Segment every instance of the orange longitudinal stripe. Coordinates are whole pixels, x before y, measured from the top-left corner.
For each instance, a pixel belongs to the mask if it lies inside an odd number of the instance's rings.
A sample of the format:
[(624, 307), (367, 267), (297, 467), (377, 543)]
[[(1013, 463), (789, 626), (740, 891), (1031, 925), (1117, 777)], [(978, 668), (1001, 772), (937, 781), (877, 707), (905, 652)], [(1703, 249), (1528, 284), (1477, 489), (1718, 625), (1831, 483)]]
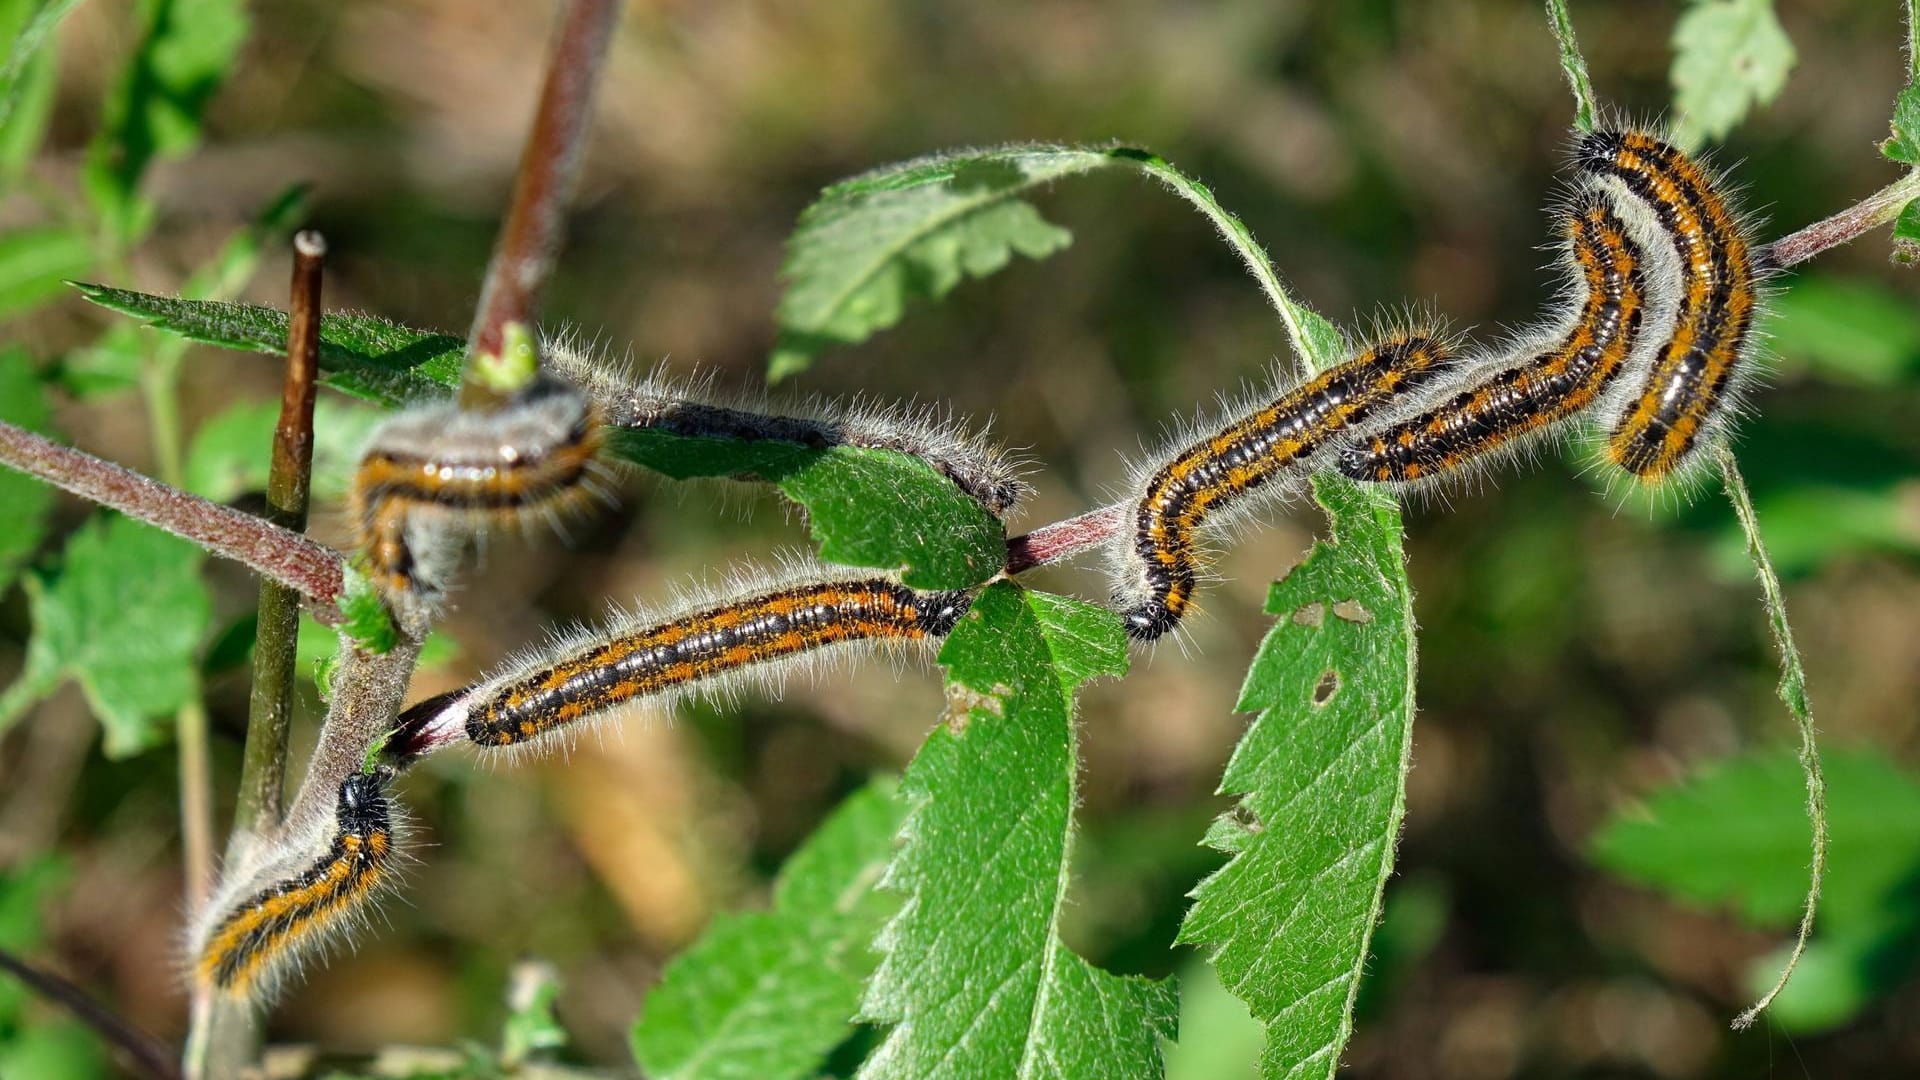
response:
[[(338, 917), (368, 896), (381, 882), (393, 846), (384, 802), (347, 811), (343, 797), (339, 831), (332, 839), (329, 851), (320, 861), (256, 893), (217, 925), (203, 946), (197, 968), (202, 981), (229, 993), (245, 993), (269, 966), (287, 957), (299, 944), (332, 924)], [(347, 781), (381, 801), (376, 779), (357, 778)]]
[(1177, 455), (1149, 478), (1137, 506), (1130, 550), (1143, 563), (1148, 595), (1131, 606), (1124, 619), (1134, 637), (1153, 639), (1171, 629), (1188, 609), (1198, 576), (1193, 538), (1207, 517), (1313, 455), (1331, 437), (1442, 368), (1449, 358), (1443, 345), (1423, 336), (1403, 335), (1381, 343), (1284, 394), (1275, 401), (1209, 435)]
[[(606, 641), (573, 657), (563, 657), (491, 691), (484, 700), (471, 704), (470, 738), (479, 743), (502, 746), (522, 742), (623, 703), (838, 642), (865, 639), (919, 640), (932, 634), (923, 619), (932, 600), (901, 603), (899, 587), (889, 583), (833, 583), (790, 589), (700, 611)], [(717, 635), (727, 639), (722, 645), (663, 663), (622, 667), (633, 658)], [(802, 616), (825, 610), (832, 615), (827, 622), (809, 623)], [(771, 619), (784, 619), (782, 630), (765, 630)], [(759, 634), (742, 630), (758, 626)]]
[(1620, 371), (1634, 347), (1645, 301), (1640, 252), (1606, 204), (1596, 201), (1576, 206), (1566, 221), (1571, 255), (1586, 293), (1571, 327), (1544, 352), (1526, 354), (1493, 370), (1473, 386), (1420, 415), (1348, 446), (1339, 457), (1340, 471), (1355, 479), (1376, 482), (1410, 482), (1445, 475), (1587, 408)]
[(1759, 297), (1751, 255), (1729, 202), (1700, 163), (1652, 137), (1636, 133), (1625, 136), (1611, 160), (1612, 170), (1652, 206), (1682, 262), (1683, 287), (1671, 337), (1654, 361), (1642, 394), (1629, 406), (1609, 436), (1608, 459), (1647, 481), (1659, 480), (1679, 467), (1693, 449), (1704, 427), (1723, 403), (1729, 383), (1744, 357)]

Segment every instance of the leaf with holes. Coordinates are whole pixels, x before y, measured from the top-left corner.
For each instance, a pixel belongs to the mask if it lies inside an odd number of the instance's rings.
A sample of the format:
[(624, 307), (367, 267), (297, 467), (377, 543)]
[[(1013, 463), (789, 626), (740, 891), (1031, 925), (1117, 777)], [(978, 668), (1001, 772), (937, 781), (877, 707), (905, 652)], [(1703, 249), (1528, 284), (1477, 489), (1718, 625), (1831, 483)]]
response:
[(1207, 843), (1234, 857), (1198, 886), (1178, 939), (1207, 950), (1227, 988), (1247, 1003), (1268, 1031), (1262, 1074), (1270, 1078), (1332, 1077), (1352, 1028), (1352, 1011), (1403, 813), (1413, 710), (1414, 638), (1398, 508), (1391, 498), (1330, 477), (1316, 481), (1317, 496), (1330, 515), (1332, 535), (1272, 590), (1266, 610), (1280, 617), (1263, 642), (1242, 688), (1239, 709), (1259, 712), (1227, 765), (1220, 789), (1242, 800), (1208, 832)]
[(1126, 665), (1126, 643), (1116, 616), (1101, 608), (999, 582), (982, 593), (939, 654), (948, 674), (949, 716), (927, 739), (901, 782), (910, 812), (884, 885), (904, 896), (904, 906), (879, 937), (884, 957), (870, 984), (864, 1007), (867, 1017), (892, 1026), (858, 1075), (866, 1080), (992, 1077), (1139, 1078), (1161, 1074), (1159, 1039), (1172, 1037), (1177, 1004), (1172, 982), (1116, 976), (1096, 968), (1059, 940), (1070, 869), (1078, 760), (1073, 711), (1076, 687), (1095, 676), (1120, 676)]

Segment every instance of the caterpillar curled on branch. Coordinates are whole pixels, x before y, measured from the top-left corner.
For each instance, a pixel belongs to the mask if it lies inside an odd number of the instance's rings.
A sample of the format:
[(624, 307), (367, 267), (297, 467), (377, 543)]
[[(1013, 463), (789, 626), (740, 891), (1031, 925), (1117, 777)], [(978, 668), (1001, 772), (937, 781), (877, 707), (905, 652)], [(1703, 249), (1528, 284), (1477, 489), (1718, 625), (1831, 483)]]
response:
[(387, 421), (374, 433), (355, 473), (352, 494), (357, 541), (373, 580), (396, 608), (432, 607), (443, 596), (461, 540), (499, 520), (556, 520), (598, 497), (599, 454), (605, 430), (596, 410), (574, 386), (544, 376), (504, 407), (492, 412), (464, 411), (449, 403), (407, 411)]
[(694, 602), (666, 615), (624, 615), (531, 652), (474, 685), (421, 703), (403, 713), (390, 749), (401, 761), (462, 738), (485, 748), (511, 748), (563, 736), (636, 702), (669, 700), (682, 695), (724, 693), (746, 678), (778, 679), (791, 663), (817, 659), (832, 649), (859, 644), (901, 647), (923, 646), (944, 637), (967, 611), (972, 596), (965, 591), (921, 591), (879, 576), (834, 576), (822, 570), (794, 569), (777, 586), (758, 576), (756, 587), (725, 599)]
[(374, 893), (391, 879), (397, 854), (395, 814), (385, 789), (392, 770), (353, 773), (339, 782), (333, 814), (256, 853), (257, 865), (229, 867), (221, 892), (210, 904), (193, 940), (193, 975), (201, 985), (235, 997), (261, 996), (305, 956), (352, 925)]
[(1760, 274), (1742, 222), (1722, 184), (1705, 165), (1655, 137), (1641, 132), (1604, 130), (1581, 137), (1576, 150), (1576, 163), (1611, 199), (1617, 212), (1648, 218), (1648, 230), (1662, 234), (1675, 256), (1674, 278), (1665, 286), (1676, 299), (1673, 320), (1636, 396), (1607, 421), (1606, 459), (1642, 482), (1657, 483), (1702, 458), (1699, 452), (1737, 411), (1737, 398), (1754, 372), (1755, 326), (1761, 307)]
[(1571, 321), (1501, 355), (1464, 364), (1476, 381), (1420, 414), (1347, 444), (1336, 457), (1339, 472), (1360, 481), (1409, 485), (1443, 478), (1490, 457), (1514, 451), (1528, 439), (1570, 419), (1597, 402), (1633, 360), (1648, 305), (1647, 260), (1625, 224), (1598, 193), (1579, 196), (1567, 214), (1566, 260), (1573, 278)]
[(1662, 140), (1639, 131), (1603, 130), (1579, 137), (1573, 158), (1581, 176), (1566, 215), (1567, 314), (1506, 346), (1453, 365), (1441, 357), (1400, 374), (1380, 362), (1379, 348), (1280, 395), (1274, 403), (1205, 433), (1139, 474), (1115, 592), (1130, 634), (1149, 641), (1179, 625), (1201, 573), (1193, 535), (1213, 512), (1242, 505), (1245, 496), (1282, 475), (1299, 475), (1328, 459), (1351, 480), (1405, 487), (1453, 477), (1526, 445), (1529, 439), (1597, 412), (1605, 432), (1604, 460), (1644, 484), (1660, 484), (1686, 469), (1738, 411), (1737, 397), (1755, 368), (1761, 273), (1733, 203), (1709, 169)]

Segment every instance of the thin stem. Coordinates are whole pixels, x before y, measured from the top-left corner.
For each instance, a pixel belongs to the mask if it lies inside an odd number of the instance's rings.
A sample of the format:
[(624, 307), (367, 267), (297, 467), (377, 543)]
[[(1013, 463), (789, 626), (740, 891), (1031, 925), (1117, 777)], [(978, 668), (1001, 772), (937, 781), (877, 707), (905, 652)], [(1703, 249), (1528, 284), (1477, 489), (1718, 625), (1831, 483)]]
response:
[(1794, 266), (1836, 246), (1847, 243), (1872, 230), (1895, 220), (1906, 205), (1920, 195), (1920, 170), (1916, 170), (1851, 207), (1775, 241), (1764, 249), (1773, 264), (1782, 268)]
[(1565, 0), (1546, 0), (1546, 10), (1559, 49), (1561, 65), (1576, 103), (1575, 126), (1581, 133), (1594, 131), (1596, 120), (1595, 99), (1586, 62), (1579, 48), (1573, 24)]
[(1905, 5), (1907, 32), (1906, 49), (1909, 63), (1910, 81), (1920, 84), (1920, 4), (1916, 4), (1916, 0), (1907, 0)]
[(123, 1052), (141, 1074), (159, 1080), (176, 1080), (180, 1075), (167, 1053), (157, 1041), (92, 1000), (86, 993), (65, 978), (28, 964), (5, 950), (0, 950), (0, 967), (36, 993), (63, 1006), (84, 1024), (98, 1033), (113, 1047)]
[(619, 5), (615, 0), (568, 0), (563, 7), (548, 55), (545, 80), (531, 131), (521, 157), (509, 209), (488, 269), (469, 340), (470, 356), (461, 394), (463, 406), (487, 407), (526, 383), (535, 369), (531, 349), (531, 331), (540, 291), (550, 273), (562, 238), (563, 212), (575, 182), (596, 89)]
[(1159, 155), (1135, 148), (1121, 147), (1107, 151), (1111, 157), (1127, 162), (1157, 179), (1209, 217), (1225, 241), (1237, 252), (1281, 318), (1293, 346), (1308, 372), (1318, 372), (1341, 362), (1343, 349), (1337, 331), (1321, 316), (1293, 298), (1281, 282), (1270, 258), (1244, 223), (1216, 200), (1208, 187), (1180, 172)]
[(1007, 539), (1006, 574), (1015, 575), (1039, 567), (1065, 561), (1090, 548), (1103, 545), (1125, 527), (1126, 505), (1110, 504), (1069, 519), (1044, 526), (1024, 535)]
[(79, 496), (185, 538), (216, 555), (238, 561), (263, 576), (296, 589), (323, 622), (337, 623), (339, 616), (334, 604), (341, 592), (344, 560), (338, 552), (249, 514), (196, 496), (5, 422), (0, 422), (0, 463), (47, 481)]
[[(287, 586), (271, 580), (261, 582), (247, 737), (234, 823), (235, 836), (257, 829), (277, 829), (282, 819), (285, 762), (291, 713), (300, 596)], [(313, 441), (313, 414), (318, 372), (318, 350), (325, 241), (316, 231), (295, 235), (287, 366), (267, 488), (267, 519), (294, 532), (305, 530), (308, 512)]]
[(1804, 953), (1815, 922), (1827, 863), (1828, 829), (1824, 778), (1817, 746), (1817, 736), (1806, 691), (1804, 670), (1793, 636), (1780, 583), (1763, 540), (1752, 499), (1731, 451), (1723, 443), (1716, 451), (1726, 491), (1746, 538), (1748, 552), (1760, 583), (1772, 637), (1780, 655), (1781, 679), (1776, 692), (1796, 723), (1800, 741), (1798, 754), (1805, 778), (1807, 809), (1812, 829), (1810, 879), (1804, 912), (1793, 949), (1774, 985), (1732, 1022), (1735, 1030), (1749, 1027), (1783, 990)]

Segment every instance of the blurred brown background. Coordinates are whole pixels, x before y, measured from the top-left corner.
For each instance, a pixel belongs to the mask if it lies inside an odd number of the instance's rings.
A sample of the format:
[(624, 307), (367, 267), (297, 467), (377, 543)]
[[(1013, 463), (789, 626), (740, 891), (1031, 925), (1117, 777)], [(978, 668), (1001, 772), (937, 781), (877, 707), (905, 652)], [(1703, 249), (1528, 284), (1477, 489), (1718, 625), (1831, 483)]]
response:
[[(1526, 321), (1553, 293), (1547, 217), (1571, 112), (1543, 15), (1532, 0), (843, 3), (632, 3), (614, 47), (563, 265), (545, 310), (635, 364), (719, 369), (723, 386), (755, 385), (770, 345), (783, 239), (817, 188), (849, 173), (942, 148), (1034, 139), (1141, 143), (1207, 181), (1250, 225), (1304, 299), (1344, 324), (1420, 301), (1485, 334)], [(1411, 509), (1409, 550), (1423, 632), (1416, 749), (1399, 875), (1389, 897), (1430, 925), (1374, 964), (1349, 1068), (1365, 1077), (1866, 1075), (1920, 1059), (1920, 989), (1909, 983), (1843, 1031), (1813, 1039), (1727, 1031), (1749, 959), (1781, 940), (1609, 880), (1582, 853), (1607, 811), (1697, 762), (1788, 737), (1756, 590), (1711, 488), (1678, 513), (1622, 508), (1555, 453), (1534, 467)], [(768, 875), (838, 798), (874, 770), (898, 770), (940, 709), (935, 675), (874, 664), (726, 706), (632, 720), (552, 761), (495, 769), (449, 753), (404, 782), (421, 860), (358, 951), (321, 967), (274, 1013), (273, 1036), (365, 1048), (392, 1041), (442, 1043), (495, 1030), (506, 967), (525, 955), (552, 959), (565, 979), (560, 1011), (587, 1060), (625, 1062), (625, 1032), (658, 968), (719, 910), (760, 902)], [(208, 145), (151, 177), (163, 219), (123, 285), (166, 293), (259, 206), (297, 179), (315, 184), (311, 223), (331, 240), (328, 306), (366, 309), (420, 326), (464, 330), (529, 115), (552, 5), (298, 0), (260, 5), (240, 69), (212, 105)], [(1025, 528), (1105, 502), (1142, 440), (1286, 355), (1281, 329), (1230, 253), (1183, 203), (1120, 173), (1072, 180), (1038, 201), (1076, 240), (1044, 267), (1024, 262), (817, 366), (803, 389), (952, 402), (1042, 463)], [(1189, 887), (1215, 860), (1194, 844), (1224, 801), (1210, 794), (1242, 723), (1230, 703), (1261, 632), (1264, 583), (1300, 557), (1319, 521), (1305, 512), (1238, 541), (1188, 642), (1137, 655), (1135, 674), (1085, 698), (1084, 838), (1069, 940), (1108, 968), (1159, 974), (1191, 967), (1170, 945)], [(1761, 504), (1862, 471), (1891, 479), (1891, 533), (1837, 543), (1818, 519), (1782, 518), (1790, 599), (1821, 726), (1832, 743), (1875, 742), (1910, 763), (1920, 748), (1920, 434), (1915, 356), (1890, 386), (1787, 347), (1741, 443)], [(0, 747), (34, 795), (0, 793), (9, 844), (71, 851), (76, 880), (52, 918), (63, 964), (154, 1033), (181, 1032), (175, 786), (170, 754), (103, 763), (78, 694), (64, 694)], [(805, 538), (773, 502), (627, 476), (617, 510), (571, 529), (570, 543), (499, 536), (459, 600), (456, 660), (420, 677), (416, 697), (454, 686), (547, 630)], [(1780, 0), (1800, 60), (1783, 98), (1739, 130), (1723, 154), (1775, 235), (1838, 209), (1895, 178), (1874, 150), (1905, 74), (1896, 6), (1881, 0)], [(1574, 12), (1599, 92), (1635, 117), (1662, 113), (1676, 2), (1580, 2)], [(130, 46), (126, 2), (83, 6), (63, 28), (60, 104), (37, 178), (70, 187), (107, 78)], [(189, 424), (242, 397), (274, 397), (279, 373), (261, 358), (199, 349), (189, 375)], [(61, 413), (73, 441), (137, 467), (151, 467), (136, 409), (123, 402)], [(1876, 236), (1822, 258), (1803, 276), (1864, 282), (1911, 305), (1920, 292)], [(233, 674), (211, 685), (219, 776), (236, 775), (245, 682)], [(25, 328), (37, 350), (91, 335), (107, 316), (74, 300)], [(270, 259), (245, 298), (284, 305), (285, 256)], [(1102, 599), (1105, 581), (1093, 563), (1043, 584)], [(252, 603), (245, 576), (218, 566), (224, 615)], [(345, 542), (338, 509), (319, 508), (315, 532)], [(17, 593), (4, 621), (25, 627)]]

